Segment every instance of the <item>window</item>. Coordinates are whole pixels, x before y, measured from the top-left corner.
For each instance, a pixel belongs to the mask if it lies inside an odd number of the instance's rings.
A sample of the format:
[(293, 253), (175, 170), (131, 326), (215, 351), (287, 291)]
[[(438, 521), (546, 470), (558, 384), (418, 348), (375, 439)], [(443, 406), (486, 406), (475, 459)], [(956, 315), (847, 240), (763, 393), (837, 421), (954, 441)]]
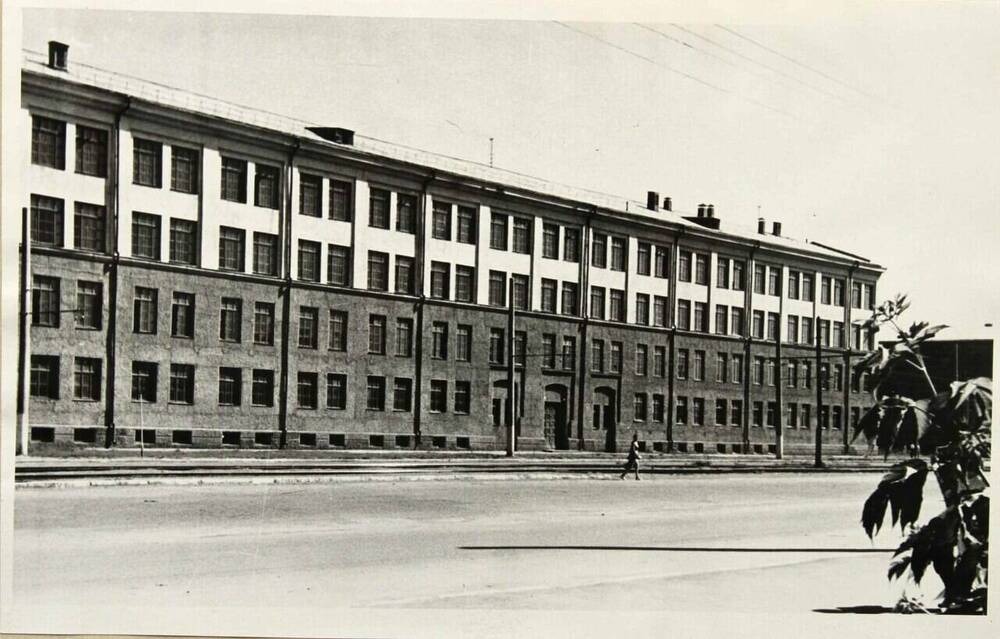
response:
[(799, 272), (790, 270), (788, 275), (787, 290), (788, 297), (791, 299), (798, 299), (800, 295), (800, 290), (799, 283), (801, 274)]
[(194, 398), (194, 366), (186, 364), (178, 364), (170, 363), (170, 392), (169, 399), (170, 403), (189, 404), (193, 404)]
[(449, 299), (450, 295), (449, 285), (450, 283), (450, 264), (442, 262), (433, 261), (431, 265), (431, 282), (430, 293), (432, 298), (441, 299)]
[(781, 296), (781, 268), (770, 266), (768, 270), (768, 294), (774, 296)]
[(257, 164), (255, 166), (255, 197), (254, 204), (258, 207), (274, 209), (278, 209), (281, 192), (279, 180), (279, 167)]
[(456, 286), (455, 297), (456, 301), (467, 302), (475, 302), (475, 268), (462, 265), (456, 265), (455, 270), (455, 282)]
[(778, 337), (779, 323), (779, 317), (777, 313), (767, 313), (767, 339), (770, 341), (777, 341)]
[[(100, 401), (101, 393), (102, 363), (100, 359), (93, 358), (77, 357), (74, 361), (74, 399), (85, 401)], [(32, 382), (34, 385), (34, 355), (32, 361)], [(58, 358), (54, 358), (56, 363), (58, 367)], [(55, 375), (58, 376), (58, 368)]]
[(787, 419), (786, 423), (788, 427), (793, 429), (798, 427), (798, 405), (790, 402), (787, 406)]
[(241, 336), (242, 302), (239, 298), (222, 298), (220, 318), (220, 339), (224, 341), (241, 342)]
[(367, 410), (380, 411), (384, 411), (385, 405), (385, 377), (379, 376), (367, 376), (367, 397), (366, 406)]
[(313, 217), (322, 217), (322, 207), (321, 196), (323, 179), (319, 176), (304, 174), (300, 174), (299, 197), (299, 211), (301, 215)]
[(63, 200), (32, 194), (31, 199), (31, 226), (30, 231), (32, 244), (61, 247), (63, 243), (63, 219), (64, 205)]
[(693, 398), (692, 405), (693, 408), (692, 425), (699, 426), (704, 425), (705, 407), (705, 402), (704, 398)]
[(436, 413), (443, 413), (447, 412), (447, 380), (430, 380), (430, 411)]
[(320, 260), (321, 244), (317, 242), (300, 239), (298, 243), (298, 279), (302, 281), (318, 282), (320, 278)]
[(690, 354), (688, 349), (677, 349), (676, 356), (676, 375), (677, 379), (686, 380), (689, 375), (689, 358)]
[(246, 203), (247, 169), (247, 162), (236, 158), (222, 157), (221, 180), (220, 194), (223, 200), (241, 203)]
[(611, 270), (622, 271), (626, 271), (626, 239), (618, 237), (611, 237)]
[(817, 323), (817, 331), (819, 339), (823, 346), (830, 346), (830, 321), (820, 319)]
[(649, 324), (649, 294), (636, 293), (636, 315), (635, 319), (637, 324), (645, 325)]
[(523, 218), (514, 218), (513, 223), (513, 241), (512, 250), (517, 253), (526, 254), (531, 254), (531, 221)]
[(396, 255), (395, 261), (395, 289), (396, 293), (411, 295), (414, 293), (414, 280), (413, 276), (414, 260), (412, 257)]
[(755, 385), (762, 385), (764, 382), (765, 361), (763, 357), (754, 357), (752, 373), (752, 383)]
[(693, 352), (692, 369), (692, 379), (696, 381), (703, 381), (705, 377), (706, 355), (705, 351), (697, 350)]
[(810, 428), (812, 424), (811, 415), (811, 405), (805, 404), (801, 404), (801, 424), (802, 428), (806, 429)]
[(664, 410), (665, 406), (664, 397), (662, 394), (653, 394), (652, 399), (652, 413), (653, 421), (662, 423), (664, 420)]
[(471, 325), (462, 324), (458, 324), (457, 328), (456, 347), (456, 360), (462, 362), (467, 362), (471, 361), (473, 329)]
[(432, 237), (435, 239), (451, 241), (451, 215), (452, 207), (451, 203), (435, 201), (434, 203), (432, 217)]
[(676, 400), (675, 415), (675, 421), (679, 424), (686, 424), (688, 421), (688, 402), (687, 397), (682, 396), (678, 396)]
[(716, 286), (719, 288), (729, 288), (729, 259), (719, 256), (717, 259), (717, 277)]
[(273, 370), (265, 369), (253, 369), (252, 374), (251, 403), (256, 406), (273, 406), (274, 390), (274, 374)]
[(603, 287), (591, 286), (590, 301), (590, 317), (601, 320), (605, 319), (605, 290)]
[(685, 251), (681, 250), (678, 255), (678, 280), (685, 282), (691, 282), (692, 254), (690, 251)]
[(844, 326), (843, 322), (833, 321), (832, 340), (832, 345), (837, 348), (844, 348)]
[(514, 308), (518, 310), (528, 310), (530, 301), (529, 280), (527, 275), (517, 274), (512, 274), (511, 276), (513, 297), (512, 302)]
[(549, 369), (555, 368), (556, 362), (556, 335), (547, 333), (542, 335), (542, 368)]
[(843, 385), (844, 369), (842, 365), (836, 364), (834, 367), (833, 383), (835, 391), (843, 391)]
[(801, 299), (804, 301), (814, 301), (813, 284), (813, 275), (804, 273), (801, 276)]
[(695, 283), (701, 285), (708, 285), (708, 272), (709, 268), (708, 263), (708, 256), (703, 254), (695, 254)]
[(872, 311), (875, 307), (875, 286), (871, 284), (864, 284), (865, 300), (865, 308)]
[(239, 406), (241, 402), (242, 370), (238, 368), (220, 367), (219, 372), (219, 385), (218, 402), (220, 405)]
[(762, 264), (755, 264), (754, 269), (753, 292), (757, 294), (764, 294), (765, 292), (766, 266)]
[(173, 218), (170, 221), (169, 255), (170, 262), (179, 264), (194, 265), (196, 261), (196, 251), (195, 247), (197, 231), (196, 222)]
[(491, 270), (489, 277), (489, 305), (494, 306), (506, 306), (506, 273), (498, 271)]
[(725, 426), (727, 423), (728, 401), (724, 399), (716, 399), (715, 416), (715, 421), (716, 425)]
[(32, 136), (31, 159), (32, 164), (51, 167), (62, 171), (65, 167), (65, 151), (66, 123), (41, 116), (32, 116)]
[(579, 314), (577, 296), (577, 284), (569, 282), (562, 282), (562, 314), (575, 316)]
[(476, 216), (477, 212), (475, 207), (457, 206), (457, 235), (456, 240), (461, 243), (470, 244), (477, 244), (477, 231)]
[(715, 320), (715, 333), (721, 335), (728, 335), (728, 327), (729, 307), (725, 305), (716, 305)]
[(244, 269), (244, 248), (245, 230), (222, 226), (220, 227), (219, 244), (219, 270), (237, 271), (242, 272)]
[(591, 349), (591, 371), (597, 373), (604, 373), (604, 340), (598, 339), (593, 339)]
[(448, 356), (448, 323), (435, 321), (432, 326), (432, 346), (431, 355), (432, 359), (446, 360)]
[(666, 350), (664, 346), (654, 346), (654, 357), (653, 374), (658, 377), (666, 377), (666, 367), (665, 363), (666, 359)]
[(788, 361), (786, 367), (786, 374), (785, 385), (789, 388), (796, 388), (798, 384), (798, 365), (793, 361)]
[(808, 389), (812, 387), (812, 364), (809, 362), (802, 362), (802, 377), (804, 388)]
[(104, 207), (78, 202), (75, 205), (74, 230), (74, 243), (76, 249), (104, 253), (105, 249), (105, 211)]
[(547, 223), (543, 225), (543, 235), (542, 254), (543, 258), (554, 259), (559, 259), (559, 225)]
[(831, 278), (827, 276), (821, 276), (821, 296), (820, 300), (822, 304), (831, 305)]
[(742, 354), (731, 354), (731, 383), (742, 384), (744, 379), (744, 359)]
[(745, 334), (744, 321), (744, 309), (735, 307), (731, 308), (731, 334), (743, 336)]
[(752, 319), (752, 337), (756, 339), (764, 339), (764, 323), (765, 317), (763, 311), (755, 310), (754, 309)]
[(641, 275), (650, 275), (651, 269), (651, 254), (652, 248), (650, 244), (642, 242), (638, 242), (637, 247), (637, 273)]
[(635, 352), (635, 374), (638, 376), (646, 376), (647, 372), (648, 358), (648, 346), (644, 344), (637, 344)]
[(297, 377), (297, 396), (298, 406), (300, 409), (313, 410), (317, 408), (318, 402), (318, 375), (314, 372), (298, 372)]
[(798, 325), (799, 319), (797, 316), (788, 316), (787, 320), (785, 341), (789, 343), (798, 343), (799, 339)]
[(491, 218), (490, 241), (490, 248), (497, 250), (507, 250), (507, 233), (508, 215), (500, 213), (493, 213)]
[(580, 240), (580, 234), (577, 228), (564, 227), (564, 237), (563, 260), (569, 262), (579, 262)]
[(255, 232), (253, 236), (254, 240), (253, 255), (253, 270), (255, 274), (275, 276), (278, 274), (278, 239), (276, 235), (264, 233)]
[(413, 331), (413, 320), (409, 318), (397, 318), (396, 323), (396, 336), (395, 355), (401, 357), (409, 357), (412, 355)]
[(368, 353), (383, 355), (386, 353), (386, 317), (382, 315), (373, 315), (369, 316), (369, 344)]
[(592, 252), (591, 261), (593, 266), (599, 268), (606, 268), (607, 264), (607, 236), (600, 233), (594, 233), (591, 248)]
[(701, 332), (708, 332), (708, 311), (707, 304), (703, 302), (694, 302), (694, 319), (693, 330)]
[(330, 337), (329, 348), (330, 350), (343, 352), (347, 350), (348, 313), (344, 311), (331, 310), (329, 317), (329, 333)]
[(132, 219), (132, 256), (156, 260), (160, 260), (160, 216), (144, 213), (134, 212)]
[(547, 279), (543, 278), (541, 284), (541, 309), (543, 312), (556, 313), (556, 308), (557, 284), (556, 280)]
[(776, 371), (775, 360), (768, 358), (765, 362), (765, 381), (768, 386), (775, 386), (776, 382)]
[(195, 295), (190, 293), (180, 292), (173, 292), (172, 296), (171, 319), (171, 337), (192, 339), (194, 335), (195, 305)]
[(328, 244), (328, 283), (340, 286), (351, 286), (351, 251), (350, 247)]
[(273, 303), (263, 302), (255, 302), (254, 311), (254, 319), (253, 340), (255, 344), (266, 345), (274, 345), (274, 327), (275, 307)]
[(681, 330), (690, 330), (691, 326), (690, 301), (679, 299), (677, 302), (677, 308), (676, 327)]
[(731, 425), (737, 427), (743, 425), (743, 405), (742, 400), (731, 400), (731, 407), (730, 418)]
[(752, 405), (752, 426), (756, 428), (761, 428), (763, 425), (763, 402), (759, 401), (754, 401)]
[(158, 292), (156, 289), (141, 287), (136, 287), (134, 294), (134, 305), (133, 330), (135, 333), (148, 334), (155, 334), (157, 331), (157, 296)]
[(522, 367), (526, 364), (527, 344), (527, 333), (524, 331), (516, 331), (514, 335), (514, 354), (515, 364)]
[(721, 383), (725, 383), (726, 381), (728, 369), (728, 353), (717, 353), (716, 374), (716, 382)]
[(299, 306), (299, 322), (298, 347), (305, 349), (316, 349), (318, 346), (318, 309), (314, 307)]
[(625, 308), (624, 291), (617, 289), (610, 289), (610, 312), (609, 319), (613, 321), (624, 322), (625, 320)]
[(132, 365), (131, 384), (131, 400), (145, 403), (155, 403), (156, 399), (158, 364), (151, 362), (133, 361)]
[(329, 218), (333, 220), (350, 222), (353, 218), (354, 203), (353, 196), (353, 183), (348, 181), (331, 179), (329, 196), (330, 202)]
[(622, 373), (623, 346), (622, 343), (618, 341), (612, 341), (611, 346), (609, 367), (610, 373)]
[(575, 369), (576, 343), (575, 337), (569, 336), (564, 336), (562, 346), (562, 370), (571, 371)]
[(327, 373), (327, 408), (331, 409), (342, 410), (346, 408), (346, 398), (347, 394), (346, 389), (347, 383), (346, 374)]
[(634, 398), (634, 421), (646, 421), (647, 417), (647, 395), (644, 393), (635, 393)]
[(161, 169), (162, 155), (162, 143), (139, 138), (135, 138), (133, 149), (133, 184), (158, 188), (162, 185), (162, 173)]
[(776, 427), (777, 421), (777, 403), (773, 401), (768, 401), (766, 409), (766, 425), (770, 428)]
[(668, 298), (660, 296), (654, 296), (653, 317), (653, 323), (655, 326), (664, 327), (667, 325), (668, 309)]
[[(59, 398), (59, 356), (31, 355), (30, 362), (31, 367), (29, 385), (29, 396), (55, 400)], [(76, 359), (78, 371), (81, 358)], [(81, 398), (74, 396), (78, 399), (90, 399), (90, 397)]]
[(489, 360), (491, 364), (500, 364), (504, 363), (505, 344), (504, 337), (504, 329), (500, 328), (490, 328), (490, 341)]
[(393, 400), (393, 410), (398, 411), (407, 412), (411, 410), (412, 402), (412, 379), (408, 378), (394, 377)]
[(665, 247), (657, 246), (655, 249), (654, 275), (658, 278), (665, 278), (669, 277), (669, 249)]
[(396, 230), (400, 232), (414, 234), (416, 227), (417, 205), (417, 197), (411, 194), (397, 193), (396, 222)]
[(745, 265), (743, 262), (734, 260), (732, 263), (732, 286), (733, 290), (741, 291), (745, 290)]
[(801, 335), (802, 343), (807, 344), (813, 344), (813, 318), (803, 317), (801, 319)]
[(178, 192), (193, 194), (199, 191), (199, 151), (172, 145), (171, 150), (171, 190)]
[(368, 251), (368, 290), (379, 291), (388, 291), (388, 254), (382, 252)]
[(454, 406), (454, 412), (458, 414), (469, 414), (471, 402), (471, 389), (470, 382), (466, 381), (455, 381)]
[(845, 281), (842, 279), (833, 279), (833, 302), (835, 306), (845, 307)]
[(98, 330), (102, 329), (102, 313), (103, 307), (102, 284), (98, 282), (77, 281), (76, 328)]

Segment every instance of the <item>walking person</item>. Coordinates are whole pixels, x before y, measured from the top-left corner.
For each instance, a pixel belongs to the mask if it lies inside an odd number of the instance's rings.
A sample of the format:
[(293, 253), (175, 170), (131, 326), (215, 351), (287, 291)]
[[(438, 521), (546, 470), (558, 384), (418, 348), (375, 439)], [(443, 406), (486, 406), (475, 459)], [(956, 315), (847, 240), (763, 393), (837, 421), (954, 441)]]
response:
[(637, 462), (640, 458), (639, 451), (638, 437), (637, 433), (634, 433), (628, 454), (626, 463), (624, 465), (624, 470), (620, 477), (623, 481), (630, 470), (634, 471), (635, 480), (640, 480), (638, 472), (639, 467)]

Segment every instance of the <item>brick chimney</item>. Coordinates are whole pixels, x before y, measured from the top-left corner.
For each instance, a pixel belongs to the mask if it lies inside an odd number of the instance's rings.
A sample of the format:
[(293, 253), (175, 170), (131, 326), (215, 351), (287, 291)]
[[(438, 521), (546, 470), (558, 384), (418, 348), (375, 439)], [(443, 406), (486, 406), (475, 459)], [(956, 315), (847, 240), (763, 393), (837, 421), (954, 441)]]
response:
[(54, 40), (48, 42), (48, 66), (53, 69), (63, 71), (67, 70), (68, 56), (69, 45)]
[(652, 211), (657, 211), (659, 202), (659, 194), (654, 191), (647, 191), (647, 208)]

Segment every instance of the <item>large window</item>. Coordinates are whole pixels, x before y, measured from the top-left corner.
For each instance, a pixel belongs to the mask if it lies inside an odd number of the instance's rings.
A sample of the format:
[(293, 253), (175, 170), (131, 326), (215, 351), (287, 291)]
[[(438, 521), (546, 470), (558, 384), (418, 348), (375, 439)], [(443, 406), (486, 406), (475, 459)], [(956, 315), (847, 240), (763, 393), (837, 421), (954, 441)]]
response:
[(609, 298), (610, 300), (610, 313), (609, 320), (620, 322), (624, 322), (626, 318), (624, 291), (619, 289), (611, 289)]
[(692, 252), (683, 250), (678, 252), (678, 272), (677, 276), (680, 281), (685, 282), (691, 282), (692, 256)]
[(133, 332), (143, 334), (155, 334), (157, 331), (157, 300), (158, 290), (144, 287), (135, 287), (134, 301)]
[(193, 365), (170, 363), (170, 392), (169, 399), (170, 403), (189, 404), (193, 404), (194, 400), (194, 383), (195, 369)]
[(64, 205), (63, 200), (39, 195), (31, 194), (31, 221), (30, 236), (33, 244), (49, 246), (61, 247), (63, 243), (63, 219)]
[(369, 319), (369, 345), (368, 352), (371, 354), (385, 355), (386, 351), (386, 317), (382, 315), (376, 315), (372, 314)]
[(508, 215), (500, 213), (493, 213), (491, 218), (490, 239), (490, 248), (497, 250), (507, 250), (507, 233)]
[(626, 271), (626, 242), (625, 238), (617, 237), (611, 237), (611, 270), (622, 271)]
[(222, 157), (221, 182), (220, 193), (223, 200), (241, 203), (246, 203), (247, 183), (247, 161), (228, 157)]
[(31, 355), (30, 366), (29, 395), (34, 398), (59, 399), (59, 356)]
[(541, 310), (544, 312), (555, 313), (556, 309), (557, 287), (558, 285), (556, 280), (543, 278), (541, 284)]
[(81, 125), (76, 125), (76, 172), (80, 174), (102, 177), (107, 177), (107, 160), (108, 134), (106, 130), (93, 128)]
[(513, 297), (511, 301), (514, 308), (518, 310), (528, 310), (530, 300), (529, 279), (527, 275), (517, 274), (511, 274)]
[(413, 320), (410, 318), (397, 318), (396, 323), (396, 347), (395, 354), (399, 357), (411, 357), (412, 353), (413, 339)]
[(564, 227), (563, 250), (563, 260), (570, 262), (579, 262), (580, 258), (580, 232), (577, 228)]
[(590, 317), (601, 320), (605, 319), (605, 298), (606, 294), (605, 287), (591, 286), (590, 297)]
[(194, 265), (197, 259), (196, 248), (197, 227), (195, 222), (171, 217), (170, 224), (169, 253), (169, 258), (172, 263)]
[(172, 145), (171, 150), (172, 159), (171, 168), (171, 190), (179, 192), (193, 194), (199, 191), (199, 151)]
[(658, 278), (665, 278), (669, 277), (669, 261), (670, 252), (668, 248), (659, 246), (656, 246), (655, 253), (654, 276)]
[(32, 116), (32, 137), (31, 160), (32, 164), (50, 167), (61, 170), (65, 168), (65, 149), (66, 127), (65, 122), (39, 116)]
[(327, 408), (338, 410), (342, 410), (346, 408), (347, 390), (346, 392), (347, 381), (346, 374), (327, 373)]
[(375, 291), (388, 291), (388, 254), (382, 252), (368, 251), (368, 289)]
[(194, 294), (183, 292), (174, 292), (172, 296), (171, 319), (171, 336), (181, 338), (193, 338), (194, 334), (195, 308), (195, 298)]
[(329, 316), (329, 349), (333, 351), (345, 352), (347, 347), (348, 316), (347, 311), (331, 310)]
[(457, 326), (456, 347), (456, 361), (467, 362), (471, 361), (473, 330), (472, 325), (460, 324)]
[(579, 315), (578, 289), (577, 284), (572, 282), (562, 282), (562, 314), (574, 316)]
[(245, 230), (223, 226), (220, 227), (219, 242), (219, 270), (239, 271), (244, 271), (244, 246)]
[(100, 401), (101, 395), (102, 371), (102, 360), (94, 358), (77, 357), (74, 361), (74, 399), (85, 401)]
[(332, 179), (330, 181), (330, 208), (329, 215), (330, 219), (350, 222), (353, 218), (353, 183), (348, 181)]
[(677, 302), (676, 328), (683, 330), (690, 330), (691, 326), (690, 305), (690, 301), (679, 299)]
[(393, 410), (398, 411), (407, 412), (411, 410), (412, 402), (412, 379), (408, 378), (394, 377), (393, 400)]
[(504, 363), (504, 355), (506, 350), (505, 337), (505, 333), (504, 329), (494, 327), (490, 329), (489, 360), (491, 364), (500, 364)]
[(303, 281), (318, 282), (320, 278), (320, 260), (321, 244), (318, 242), (300, 239), (298, 247), (298, 279)]
[(434, 359), (446, 360), (448, 357), (448, 322), (433, 322), (432, 329), (432, 342), (431, 357)]
[(299, 313), (299, 323), (298, 344), (299, 348), (308, 349), (316, 349), (318, 346), (318, 308), (312, 307), (300, 306)]
[(636, 303), (635, 320), (637, 324), (645, 325), (649, 325), (649, 294), (637, 293), (636, 296)]
[(220, 367), (219, 372), (219, 383), (218, 402), (220, 405), (239, 406), (241, 402), (242, 370), (238, 368), (224, 367)]
[(648, 371), (648, 345), (644, 344), (637, 344), (635, 352), (635, 374), (638, 376), (646, 376)]
[(559, 259), (559, 225), (555, 224), (545, 223), (543, 227), (542, 257), (550, 259)]
[(255, 344), (266, 345), (274, 345), (274, 328), (275, 306), (273, 303), (263, 302), (255, 302), (254, 311), (254, 330), (253, 339)]
[(729, 268), (730, 260), (721, 256), (717, 256), (717, 269), (716, 286), (719, 288), (729, 288)]
[(607, 264), (607, 236), (600, 233), (594, 233), (591, 248), (592, 253), (591, 258), (591, 262), (594, 267), (601, 268), (606, 268)]
[(709, 261), (708, 255), (702, 254), (695, 254), (695, 283), (701, 285), (708, 285)]
[(455, 274), (455, 297), (456, 301), (469, 302), (474, 302), (476, 286), (475, 277), (475, 271), (474, 267), (460, 265), (456, 265)]
[(162, 144), (158, 142), (135, 137), (133, 149), (133, 184), (158, 188), (162, 185)]
[(299, 371), (297, 375), (297, 400), (299, 409), (313, 410), (317, 408), (318, 402), (318, 375), (314, 372), (303, 372)]
[(513, 239), (512, 250), (517, 253), (526, 254), (531, 254), (531, 221), (523, 218), (514, 218), (513, 223)]
[(258, 274), (274, 276), (278, 275), (278, 239), (276, 235), (266, 233), (254, 232), (254, 246), (253, 265), (254, 273)]
[(476, 209), (472, 207), (462, 206), (458, 206), (457, 217), (457, 241), (461, 243), (470, 244), (477, 244), (477, 238)]
[(598, 339), (593, 339), (591, 347), (591, 371), (597, 373), (604, 373), (604, 340)]
[(102, 329), (102, 310), (103, 306), (102, 287), (101, 282), (83, 281), (77, 281), (76, 328), (98, 330)]
[(433, 261), (431, 265), (431, 281), (430, 294), (432, 298), (439, 299), (450, 299), (450, 266), (448, 263)]
[(451, 241), (451, 223), (452, 205), (446, 202), (436, 201), (434, 203), (432, 217), (432, 238), (442, 240)]
[(413, 277), (414, 261), (412, 257), (402, 256), (397, 255), (395, 259), (395, 292), (398, 293), (412, 295), (414, 291), (414, 281)]
[(374, 228), (389, 229), (390, 205), (390, 193), (387, 189), (375, 188), (370, 188), (370, 195), (369, 226)]
[(416, 226), (417, 206), (417, 197), (411, 194), (397, 193), (396, 222), (396, 230), (400, 232), (409, 233), (415, 233)]
[(133, 361), (132, 365), (131, 386), (131, 400), (146, 403), (155, 403), (157, 395), (158, 364), (151, 362)]
[(237, 298), (230, 298), (224, 297), (221, 302), (220, 323), (220, 340), (224, 341), (237, 342), (241, 342), (242, 314), (242, 301)]
[(280, 171), (278, 167), (256, 164), (255, 167), (255, 195), (254, 204), (258, 207), (274, 209), (278, 209), (281, 192), (279, 178)]
[(160, 216), (138, 212), (134, 212), (132, 218), (132, 257), (160, 260)]
[(78, 202), (75, 205), (74, 229), (74, 244), (77, 249), (104, 253), (105, 249), (105, 207)]
[(381, 376), (368, 376), (367, 381), (367, 394), (366, 409), (376, 411), (384, 411), (385, 407), (385, 394), (386, 386), (385, 377)]
[(251, 404), (257, 406), (273, 406), (274, 390), (274, 371), (267, 369), (253, 369), (252, 374), (251, 399)]
[(322, 206), (321, 197), (323, 180), (321, 176), (305, 174), (300, 174), (299, 197), (299, 214), (312, 217), (321, 217), (322, 213)]
[(489, 305), (494, 306), (506, 306), (506, 273), (499, 271), (491, 270), (489, 278)]
[(458, 414), (469, 414), (471, 403), (471, 389), (470, 382), (466, 381), (455, 381), (454, 404), (454, 412)]
[(441, 413), (447, 412), (447, 380), (430, 380), (430, 412)]
[(328, 247), (328, 283), (341, 286), (351, 286), (351, 250), (349, 247), (330, 244)]

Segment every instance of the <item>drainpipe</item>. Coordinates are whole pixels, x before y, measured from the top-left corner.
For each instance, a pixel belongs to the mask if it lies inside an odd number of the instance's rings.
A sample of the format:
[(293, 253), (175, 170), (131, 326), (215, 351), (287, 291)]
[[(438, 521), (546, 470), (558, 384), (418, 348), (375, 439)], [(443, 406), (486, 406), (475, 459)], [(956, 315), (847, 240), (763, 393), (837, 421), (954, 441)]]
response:
[(116, 352), (117, 340), (118, 287), (118, 271), (120, 259), (119, 242), (120, 212), (120, 184), (121, 162), (120, 143), (122, 118), (132, 105), (131, 96), (126, 96), (124, 106), (115, 114), (114, 127), (115, 142), (111, 164), (113, 193), (112, 198), (113, 220), (111, 231), (112, 260), (108, 266), (109, 286), (108, 322), (105, 347), (106, 357), (105, 416), (105, 448), (114, 447), (116, 438), (115, 407)]
[[(414, 415), (413, 431), (414, 435), (414, 448), (419, 448), (421, 443), (422, 427), (422, 411), (423, 383), (422, 383), (424, 307), (426, 302), (426, 297), (424, 285), (424, 270), (426, 250), (426, 226), (425, 222), (426, 212), (426, 201), (429, 194), (428, 190), (430, 185), (436, 178), (436, 172), (432, 172), (422, 183), (416, 232), (415, 270), (414, 277), (418, 298), (415, 304), (416, 323), (415, 332), (415, 360), (413, 405)], [(479, 227), (479, 222), (477, 218), (477, 235)]]
[(851, 437), (849, 432), (851, 428), (850, 421), (850, 398), (852, 374), (851, 364), (852, 344), (851, 346), (852, 327), (853, 276), (860, 263), (856, 260), (849, 269), (844, 293), (845, 299), (845, 313), (843, 338), (846, 346), (844, 358), (845, 363), (842, 383), (843, 393), (843, 413), (842, 417), (843, 443), (843, 451), (845, 455), (849, 454)]
[(755, 267), (754, 257), (761, 244), (758, 240), (750, 250), (748, 257), (747, 268), (745, 272), (745, 300), (746, 310), (744, 314), (744, 340), (745, 344), (743, 381), (744, 385), (743, 422), (743, 453), (750, 453), (750, 421), (751, 399), (750, 395), (751, 375), (752, 332), (753, 298)]
[(292, 284), (290, 264), (291, 244), (291, 219), (292, 221), (294, 167), (293, 163), (302, 142), (295, 137), (294, 144), (289, 152), (285, 177), (284, 207), (279, 212), (279, 227), (283, 236), (283, 267), (284, 281), (278, 293), (282, 298), (282, 329), (280, 363), (278, 423), (279, 433), (279, 449), (285, 449), (287, 444), (288, 382), (290, 315), (290, 303)]
[(578, 446), (579, 450), (585, 450), (584, 424), (585, 420), (584, 409), (588, 392), (588, 369), (587, 356), (589, 345), (589, 315), (584, 301), (588, 299), (589, 291), (589, 253), (590, 244), (589, 240), (593, 216), (596, 212), (596, 208), (591, 208), (586, 210), (586, 220), (582, 230), (578, 255), (580, 259), (578, 278), (577, 311), (582, 318), (580, 329), (579, 383), (577, 397), (577, 416)]
[(674, 412), (675, 408), (675, 361), (676, 339), (676, 302), (677, 274), (680, 244), (680, 240), (686, 231), (685, 227), (680, 227), (674, 241), (674, 246), (670, 261), (668, 299), (668, 315), (666, 319), (667, 323), (670, 328), (667, 380), (668, 389), (667, 410), (667, 452), (674, 452), (674, 443), (673, 432), (675, 420)]

